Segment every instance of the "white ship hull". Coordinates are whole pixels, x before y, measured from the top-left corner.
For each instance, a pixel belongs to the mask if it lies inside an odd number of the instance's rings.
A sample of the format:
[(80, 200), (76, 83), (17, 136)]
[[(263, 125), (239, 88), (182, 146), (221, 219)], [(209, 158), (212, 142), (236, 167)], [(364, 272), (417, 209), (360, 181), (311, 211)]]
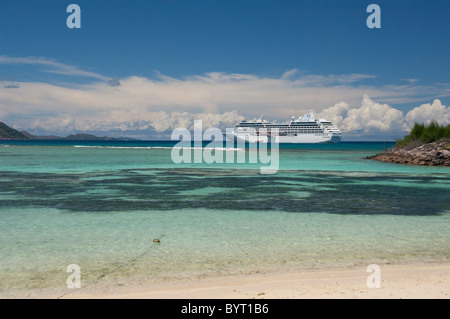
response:
[(239, 134), (233, 133), (231, 138), (241, 142), (254, 143), (268, 143), (272, 142), (285, 143), (322, 143), (339, 143), (341, 140), (341, 134), (335, 134), (300, 134), (296, 136), (279, 136), (277, 137), (261, 136), (245, 134)]

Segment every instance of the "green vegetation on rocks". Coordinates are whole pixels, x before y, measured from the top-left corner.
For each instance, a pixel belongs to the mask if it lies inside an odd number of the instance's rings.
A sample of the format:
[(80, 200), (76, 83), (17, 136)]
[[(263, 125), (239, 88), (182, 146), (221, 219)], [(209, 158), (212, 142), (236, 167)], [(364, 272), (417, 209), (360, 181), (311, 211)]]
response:
[(382, 153), (367, 157), (368, 158), (386, 162), (414, 165), (437, 166), (450, 166), (450, 125), (444, 126), (439, 124), (433, 120), (429, 125), (416, 123), (410, 133), (402, 139), (397, 141), (396, 145), (393, 148)]
[(434, 119), (430, 124), (426, 125), (424, 124), (416, 123), (410, 133), (400, 140), (397, 140), (396, 146), (401, 148), (410, 146), (415, 147), (425, 143), (429, 143), (437, 141), (444, 138), (450, 138), (450, 124), (446, 126), (438, 124)]

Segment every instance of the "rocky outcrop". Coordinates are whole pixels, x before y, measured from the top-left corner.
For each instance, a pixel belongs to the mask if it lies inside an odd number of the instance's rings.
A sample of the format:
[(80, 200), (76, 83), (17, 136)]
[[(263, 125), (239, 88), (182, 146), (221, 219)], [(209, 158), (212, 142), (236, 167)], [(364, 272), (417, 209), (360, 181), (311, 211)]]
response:
[(450, 166), (450, 138), (446, 138), (435, 142), (422, 144), (418, 146), (410, 148), (411, 147), (402, 147), (402, 148), (395, 146), (391, 149), (384, 152), (366, 158), (387, 162), (404, 164), (415, 165), (438, 166)]

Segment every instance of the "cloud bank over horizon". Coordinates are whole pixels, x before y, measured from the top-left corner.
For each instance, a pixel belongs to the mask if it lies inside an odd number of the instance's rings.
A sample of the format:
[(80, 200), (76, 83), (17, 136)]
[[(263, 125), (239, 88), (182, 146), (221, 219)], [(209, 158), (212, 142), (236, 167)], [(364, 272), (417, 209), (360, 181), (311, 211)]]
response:
[[(124, 135), (141, 138), (170, 137), (171, 131), (178, 127), (192, 128), (193, 120), (203, 120), (203, 127), (217, 127), (221, 129), (232, 126), (245, 118), (250, 119), (264, 114), (267, 119), (281, 122), (312, 110), (320, 117), (330, 120), (344, 132), (346, 137), (358, 139), (366, 137), (391, 138), (404, 135), (415, 122), (426, 122), (435, 119), (442, 124), (450, 124), (450, 107), (443, 105), (439, 97), (450, 96), (450, 89), (445, 86), (430, 87), (418, 85), (417, 81), (411, 81), (406, 85), (368, 85), (376, 76), (365, 74), (316, 75), (303, 73), (295, 68), (277, 77), (235, 73), (213, 72), (181, 78), (175, 78), (156, 72), (153, 78), (134, 76), (116, 79), (42, 58), (14, 58), (0, 55), (0, 64), (31, 64), (47, 67), (43, 72), (51, 72), (73, 77), (85, 77), (95, 81), (87, 84), (30, 82), (16, 82), (0, 81), (0, 120), (11, 123), (16, 128), (28, 130), (32, 133), (64, 135), (79, 132), (113, 132), (117, 136)], [(405, 114), (391, 104), (408, 103), (415, 107)], [(433, 102), (417, 105), (422, 101)]]
[(450, 124), (450, 107), (443, 105), (439, 99), (435, 99), (433, 103), (421, 104), (405, 114), (401, 111), (388, 105), (375, 102), (367, 95), (363, 95), (361, 106), (357, 108), (353, 108), (344, 102), (340, 102), (329, 108), (322, 111), (318, 116), (332, 121), (348, 138), (385, 136), (402, 136), (409, 132), (416, 122), (428, 124), (435, 119), (439, 124), (444, 125)]

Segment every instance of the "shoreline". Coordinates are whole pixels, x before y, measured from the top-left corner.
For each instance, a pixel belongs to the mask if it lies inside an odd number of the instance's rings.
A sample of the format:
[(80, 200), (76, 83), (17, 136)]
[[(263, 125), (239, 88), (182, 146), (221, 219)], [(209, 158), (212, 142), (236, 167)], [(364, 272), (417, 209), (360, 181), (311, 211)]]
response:
[(64, 289), (65, 292), (47, 289), (28, 293), (26, 298), (47, 299), (196, 299), (448, 299), (450, 295), (450, 262), (440, 262), (427, 263), (423, 262), (408, 264), (380, 264), (380, 288), (370, 288), (367, 284), (368, 277), (373, 273), (367, 271), (367, 266), (355, 266), (347, 269), (307, 270), (295, 270), (284, 272), (257, 273), (186, 280), (181, 280), (147, 284), (105, 284), (77, 289)]
[(434, 142), (421, 144), (415, 147), (413, 142), (411, 146), (401, 147), (395, 146), (391, 149), (387, 150), (382, 153), (376, 154), (372, 156), (368, 156), (367, 159), (377, 160), (384, 162), (412, 165), (427, 166), (442, 166), (446, 167), (450, 166), (450, 139), (446, 138)]

